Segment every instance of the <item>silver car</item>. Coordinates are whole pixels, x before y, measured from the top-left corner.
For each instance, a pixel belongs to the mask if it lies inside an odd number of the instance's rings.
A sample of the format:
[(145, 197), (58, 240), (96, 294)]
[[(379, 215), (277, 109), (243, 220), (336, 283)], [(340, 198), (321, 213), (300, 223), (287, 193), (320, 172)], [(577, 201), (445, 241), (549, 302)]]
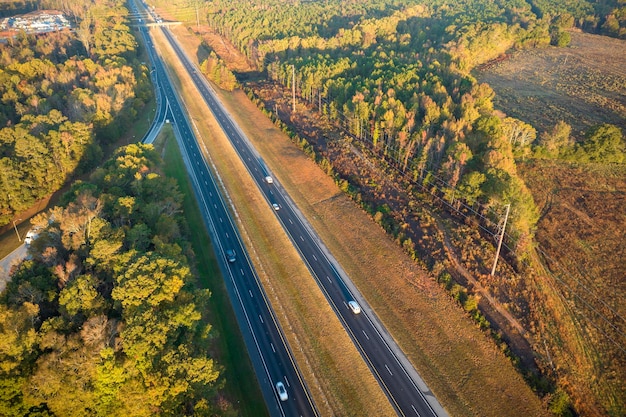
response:
[(352, 300), (348, 302), (349, 309), (350, 308), (354, 314), (359, 314), (361, 311), (361, 309), (359, 305), (356, 301)]
[(276, 384), (276, 389), (279, 397), (281, 401), (287, 401), (288, 399), (288, 395), (286, 389), (284, 385), (281, 381), (278, 381)]

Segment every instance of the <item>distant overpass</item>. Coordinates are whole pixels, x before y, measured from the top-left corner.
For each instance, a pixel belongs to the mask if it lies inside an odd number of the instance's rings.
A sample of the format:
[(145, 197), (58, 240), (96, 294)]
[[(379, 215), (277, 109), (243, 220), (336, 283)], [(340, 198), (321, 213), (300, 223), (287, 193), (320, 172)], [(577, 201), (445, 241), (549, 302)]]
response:
[(159, 23), (153, 22), (144, 22), (146, 23), (138, 22), (134, 22), (129, 24), (129, 26), (134, 27), (144, 26), (145, 27), (172, 26), (176, 26), (182, 24), (182, 22), (178, 21), (171, 21), (167, 22), (163, 22)]

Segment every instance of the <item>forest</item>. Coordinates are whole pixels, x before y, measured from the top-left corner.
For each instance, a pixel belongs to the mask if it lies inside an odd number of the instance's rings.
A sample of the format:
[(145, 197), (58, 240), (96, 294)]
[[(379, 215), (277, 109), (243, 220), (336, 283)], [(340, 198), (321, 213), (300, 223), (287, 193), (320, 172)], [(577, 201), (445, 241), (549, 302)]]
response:
[(109, 161), (103, 161), (104, 149), (112, 147), (152, 96), (147, 67), (139, 58), (138, 44), (128, 25), (126, 3), (118, 0), (57, 1), (17, 4), (6, 10), (35, 7), (61, 9), (76, 26), (76, 30), (36, 36), (23, 34), (0, 45), (0, 184), (0, 226), (9, 222), (13, 216), (81, 175), (91, 174), (88, 181), (74, 181), (59, 205), (30, 219), (37, 237), (28, 248), (28, 257), (10, 271), (11, 279), (0, 296), (0, 415), (80, 416), (231, 415), (235, 412), (219, 391), (223, 385), (222, 368), (212, 357), (214, 332), (207, 318), (210, 291), (197, 288), (193, 255), (181, 206), (182, 197), (175, 180), (162, 176), (160, 158), (152, 146), (137, 144), (118, 149)]
[[(527, 123), (511, 117), (499, 118), (493, 108), (493, 92), (488, 85), (477, 83), (470, 70), (502, 55), (511, 48), (530, 48), (566, 43), (567, 31), (574, 23), (570, 13), (584, 14), (574, 6), (558, 9), (561, 13), (555, 18), (537, 16), (535, 5), (519, 0), (491, 2), (455, 2), (454, 7), (446, 2), (434, 2), (381, 0), (368, 2), (315, 2), (290, 6), (282, 2), (214, 2), (209, 6), (208, 21), (211, 26), (241, 49), (258, 67), (266, 69), (269, 78), (291, 87), (293, 67), (297, 92), (331, 119), (343, 123), (354, 137), (372, 147), (387, 160), (420, 183), (433, 183), (445, 194), (455, 194), (450, 199), (462, 199), (470, 209), (496, 221), (493, 211), (506, 204), (513, 205), (509, 244), (522, 258), (530, 243), (539, 214), (530, 194), (516, 172), (514, 157), (530, 153), (537, 137), (537, 131)], [(618, 134), (615, 155), (607, 158), (621, 159), (621, 139)], [(585, 150), (595, 146), (587, 144), (578, 150), (579, 159), (585, 159)], [(541, 5), (546, 10), (554, 10), (556, 3)]]
[(65, 11), (78, 26), (75, 32), (65, 31), (36, 36), (23, 34), (0, 45), (0, 186), (6, 191), (0, 195), (0, 226), (8, 223), (18, 213), (32, 206), (35, 202), (57, 190), (72, 177), (93, 168), (101, 160), (103, 147), (117, 140), (151, 95), (147, 69), (139, 60), (136, 42), (125, 19), (127, 11), (120, 0), (92, 2), (42, 2), (41, 6)]
[[(494, 109), (495, 91), (475, 79), (476, 68), (504, 58), (514, 50), (569, 46), (571, 30), (581, 30), (624, 38), (624, 2), (552, 1), (443, 1), (395, 0), (300, 2), (242, 0), (225, 2), (215, 1), (208, 5), (207, 21), (213, 30), (229, 40), (267, 79), (245, 83), (249, 96), (347, 191), (415, 259), (425, 263), (466, 310), (472, 313), (479, 327), (489, 329), (489, 323), (467, 303), (467, 292), (444, 270), (434, 253), (443, 251), (443, 242), (426, 241), (433, 222), (420, 219), (413, 231), (411, 221), (425, 210), (417, 208), (432, 196), (437, 196), (435, 207), (442, 207), (468, 224), (456, 241), (481, 247), (464, 252), (465, 265), (475, 263), (478, 279), (498, 295), (543, 344), (534, 347), (545, 376), (537, 378), (527, 373), (529, 382), (540, 395), (550, 393), (549, 409), (557, 415), (584, 414), (623, 415), (626, 405), (623, 388), (624, 358), (619, 343), (581, 342), (595, 353), (575, 359), (581, 363), (566, 363), (569, 354), (551, 356), (551, 352), (574, 352), (571, 341), (580, 342), (580, 335), (558, 335), (545, 329), (562, 320), (543, 305), (542, 278), (537, 272), (535, 229), (541, 213), (518, 170), (518, 161), (553, 160), (578, 166), (621, 165), (626, 161), (626, 142), (621, 127), (605, 123), (592, 126), (582, 135), (575, 135), (567, 124), (556, 119), (552, 128), (540, 131), (528, 123)], [(504, 240), (512, 270), (496, 280), (485, 271), (485, 259), (472, 253), (484, 251), (485, 241), (495, 242), (507, 204), (511, 209)], [(306, 136), (314, 127), (298, 125), (298, 116), (280, 111), (280, 103), (290, 102), (293, 83), (299, 102), (307, 104), (307, 122), (314, 113), (334, 123), (343, 133), (342, 140), (320, 132)], [(589, 331), (589, 341), (602, 339), (602, 335), (621, 336), (610, 324), (605, 323)], [(379, 170), (373, 178), (369, 169), (355, 168), (365, 153), (375, 161)], [(564, 301), (593, 315), (598, 307)], [(394, 189), (382, 187), (382, 177), (398, 185)], [(484, 235), (482, 243), (472, 235)], [(499, 344), (502, 334), (494, 331)], [(604, 370), (593, 369), (600, 362)]]
[[(29, 250), (30, 257), (12, 270), (12, 278), (0, 298), (0, 415), (85, 416), (215, 415), (221, 368), (210, 356), (213, 334), (206, 318), (209, 291), (196, 288), (190, 260), (193, 251), (185, 237), (186, 226), (181, 209), (181, 195), (174, 180), (159, 173), (160, 158), (151, 145), (134, 144), (121, 149), (92, 174), (90, 181), (74, 183), (60, 205), (36, 216), (32, 222), (38, 233)], [(228, 416), (228, 404), (221, 400), (219, 414)]]

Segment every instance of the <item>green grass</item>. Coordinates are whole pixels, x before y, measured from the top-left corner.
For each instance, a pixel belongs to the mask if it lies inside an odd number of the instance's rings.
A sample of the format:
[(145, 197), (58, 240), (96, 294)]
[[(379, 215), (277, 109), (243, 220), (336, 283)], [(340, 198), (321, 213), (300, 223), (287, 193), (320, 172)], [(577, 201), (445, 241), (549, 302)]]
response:
[(225, 391), (229, 399), (238, 410), (239, 416), (267, 416), (267, 410), (241, 334), (217, 262), (214, 251), (199, 209), (176, 141), (170, 126), (166, 125), (162, 134), (164, 141), (165, 174), (176, 179), (184, 196), (183, 207), (189, 230), (189, 235), (196, 257), (198, 275), (201, 287), (210, 289), (211, 293), (210, 303), (212, 310), (209, 314), (211, 324), (218, 337), (214, 339), (218, 363), (225, 368), (222, 373), (225, 383)]
[[(15, 230), (11, 224), (7, 229), (0, 237), (0, 259), (4, 258), (21, 244), (16, 234)], [(29, 221), (24, 221), (20, 224), (16, 224), (20, 237), (23, 240), (27, 232), (31, 226)]]

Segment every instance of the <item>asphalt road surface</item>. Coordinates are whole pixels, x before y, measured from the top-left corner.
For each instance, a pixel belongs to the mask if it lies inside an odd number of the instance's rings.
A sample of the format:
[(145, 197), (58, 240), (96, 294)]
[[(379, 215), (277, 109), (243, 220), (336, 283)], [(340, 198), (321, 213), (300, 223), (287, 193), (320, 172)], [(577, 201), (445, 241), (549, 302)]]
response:
[[(210, 86), (178, 45), (168, 29), (162, 29), (205, 100), (268, 202), (268, 209), (272, 210), (276, 204), (279, 209), (274, 211), (335, 311), (399, 415), (404, 416), (446, 416), (447, 414), (433, 395), (400, 349), (337, 263), (276, 179), (272, 175), (250, 143), (217, 99)], [(352, 300), (356, 300), (363, 311), (359, 314), (354, 314), (347, 303)], [(270, 175), (274, 180), (270, 184), (264, 179)]]
[[(219, 189), (202, 154), (187, 117), (170, 82), (164, 66), (157, 54), (150, 50), (158, 88), (162, 89), (163, 99), (166, 103), (166, 116), (172, 123), (189, 173), (196, 196), (218, 257), (228, 291), (258, 379), (269, 411), (272, 416), (319, 416), (309, 392), (297, 368), (283, 334), (270, 307), (257, 275), (250, 261)], [(284, 384), (287, 396), (283, 401), (280, 397), (275, 384), (280, 381)], [(225, 254), (228, 249), (234, 251), (236, 257), (230, 262)], [(151, 50), (155, 47), (149, 38), (145, 45)], [(141, 28), (145, 35), (149, 37), (147, 29)]]

